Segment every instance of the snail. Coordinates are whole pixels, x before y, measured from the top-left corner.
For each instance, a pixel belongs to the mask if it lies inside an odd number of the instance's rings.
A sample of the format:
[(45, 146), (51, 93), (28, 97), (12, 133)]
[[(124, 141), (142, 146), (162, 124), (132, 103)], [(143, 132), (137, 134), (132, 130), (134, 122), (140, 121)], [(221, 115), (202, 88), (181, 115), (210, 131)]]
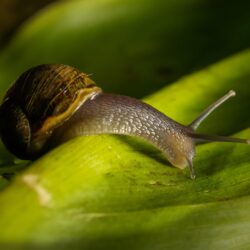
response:
[(161, 150), (171, 164), (176, 167), (182, 169), (189, 166), (191, 178), (195, 178), (193, 159), (195, 155), (195, 145), (197, 141), (216, 141), (245, 143), (250, 144), (250, 140), (226, 137), (197, 134), (195, 131), (203, 120), (214, 110), (229, 98), (235, 95), (234, 90), (230, 91), (206, 109), (193, 121), (189, 125), (185, 126), (175, 121), (151, 106), (139, 100), (126, 96), (104, 93), (88, 75), (70, 66), (59, 64), (43, 64), (32, 68), (23, 73), (8, 90), (0, 107), (0, 134), (3, 142), (10, 152), (22, 159), (35, 159), (54, 147), (74, 137), (81, 135), (104, 134), (115, 134), (128, 135), (142, 138)]

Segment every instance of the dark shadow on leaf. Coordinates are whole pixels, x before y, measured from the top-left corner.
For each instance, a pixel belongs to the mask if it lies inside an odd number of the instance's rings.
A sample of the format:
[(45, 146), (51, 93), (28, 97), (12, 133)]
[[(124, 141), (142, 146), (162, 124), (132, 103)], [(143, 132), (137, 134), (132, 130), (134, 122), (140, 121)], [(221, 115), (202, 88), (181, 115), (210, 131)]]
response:
[(117, 138), (128, 145), (132, 148), (132, 150), (145, 155), (149, 157), (154, 159), (156, 161), (167, 166), (171, 166), (172, 167), (171, 165), (164, 156), (161, 152), (152, 145), (142, 140), (137, 138), (133, 138), (128, 136), (117, 136)]

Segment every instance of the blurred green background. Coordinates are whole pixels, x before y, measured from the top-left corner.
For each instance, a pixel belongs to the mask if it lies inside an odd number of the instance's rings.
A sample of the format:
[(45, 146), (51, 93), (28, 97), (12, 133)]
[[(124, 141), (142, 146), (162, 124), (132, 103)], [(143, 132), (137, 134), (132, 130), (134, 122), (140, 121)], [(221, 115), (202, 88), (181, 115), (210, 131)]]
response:
[[(172, 0), (162, 1), (140, 0), (136, 1), (128, 0), (121, 1), (115, 0), (74, 1), (56, 1), (55, 6), (50, 8), (49, 5), (38, 14), (33, 14), (31, 10), (45, 5), (48, 1), (29, 1), (25, 4), (19, 0), (14, 14), (9, 11), (10, 20), (17, 12), (21, 20), (25, 14), (33, 15), (24, 26), (19, 27), (7, 44), (2, 38), (2, 44), (5, 44), (0, 60), (1, 92), (24, 70), (36, 64), (58, 62), (73, 65), (88, 73), (94, 73), (93, 77), (106, 91), (127, 94), (139, 97), (143, 97), (179, 78), (184, 75), (198, 70), (219, 60), (249, 47), (250, 41), (249, 27), (250, 23), (250, 2), (241, 0), (237, 2), (222, 0), (218, 1), (212, 0)], [(0, 18), (6, 18), (7, 13)], [(3, 20), (3, 24), (8, 23)]]
[[(15, 247), (22, 249), (60, 248), (101, 249), (249, 249), (250, 215), (250, 199), (249, 146), (212, 143), (198, 146), (195, 162), (198, 179), (192, 182), (186, 174), (170, 167), (161, 154), (148, 144), (133, 139), (110, 136), (94, 136), (74, 140), (59, 147), (35, 162), (24, 162), (17, 159), (6, 151), (0, 143), (0, 248)], [(202, 0), (102, 0), (28, 1), (0, 0), (0, 99), (12, 82), (25, 70), (32, 66), (43, 63), (62, 63), (74, 66), (87, 73), (107, 92), (119, 93), (141, 98), (176, 120), (187, 124), (207, 106), (230, 89), (236, 89), (238, 96), (215, 112), (201, 127), (200, 132), (227, 135), (238, 133), (240, 137), (249, 138), (250, 82), (250, 31), (250, 1)], [(39, 192), (45, 194), (46, 199), (42, 201)], [(18, 174), (12, 178), (13, 172)]]
[(27, 0), (23, 1), (15, 0), (1, 0), (0, 3), (0, 43), (1, 50), (8, 44), (12, 37), (16, 32), (19, 27), (31, 16), (33, 15), (42, 8), (47, 6), (50, 3), (56, 2), (56, 0)]

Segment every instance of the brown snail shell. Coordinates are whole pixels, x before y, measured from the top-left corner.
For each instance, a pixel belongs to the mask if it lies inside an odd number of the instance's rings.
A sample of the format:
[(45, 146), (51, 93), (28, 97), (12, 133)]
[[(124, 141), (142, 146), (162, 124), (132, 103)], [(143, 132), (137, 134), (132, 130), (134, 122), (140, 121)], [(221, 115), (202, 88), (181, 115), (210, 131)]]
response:
[(195, 143), (201, 140), (245, 143), (250, 144), (249, 140), (234, 138), (198, 134), (194, 132), (202, 121), (219, 106), (235, 94), (232, 90), (212, 104), (187, 126), (180, 124), (146, 103), (131, 97), (104, 93), (87, 75), (72, 67), (60, 64), (47, 64), (34, 67), (23, 73), (15, 82), (7, 93), (0, 108), (0, 135), (7, 148), (18, 157), (25, 159), (32, 159), (36, 158), (53, 147), (76, 136), (96, 134), (123, 134), (143, 138), (161, 150), (172, 165), (181, 169), (190, 166), (191, 178), (195, 177), (193, 166), (193, 158), (195, 154)]
[[(6, 145), (10, 145), (10, 150), (19, 157), (25, 158), (27, 154), (36, 156), (36, 152), (40, 150), (49, 134), (57, 127), (71, 117), (86, 100), (92, 97), (97, 93), (102, 91), (87, 75), (72, 67), (60, 64), (46, 64), (34, 67), (23, 73), (15, 82), (6, 94), (1, 107), (1, 115), (2, 139)], [(15, 138), (14, 141), (9, 142), (10, 138)], [(12, 136), (8, 135), (12, 132)]]

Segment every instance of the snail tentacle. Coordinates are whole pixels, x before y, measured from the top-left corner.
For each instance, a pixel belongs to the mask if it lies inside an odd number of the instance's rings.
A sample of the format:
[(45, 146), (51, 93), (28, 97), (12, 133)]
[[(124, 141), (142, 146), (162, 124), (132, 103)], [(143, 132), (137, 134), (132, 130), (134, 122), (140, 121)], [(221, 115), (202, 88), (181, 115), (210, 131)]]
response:
[(230, 91), (207, 108), (192, 122), (187, 126), (178, 123), (151, 106), (137, 99), (125, 96), (103, 93), (101, 88), (96, 85), (94, 81), (90, 79), (88, 75), (72, 67), (61, 64), (44, 64), (32, 68), (24, 72), (9, 89), (0, 107), (0, 135), (7, 148), (18, 157), (24, 159), (35, 159), (52, 148), (74, 137), (81, 135), (106, 134), (116, 134), (140, 137), (154, 145), (162, 151), (172, 165), (182, 169), (189, 166), (191, 178), (195, 178), (193, 159), (195, 155), (195, 143), (200, 140), (213, 141), (224, 141), (250, 144), (250, 140), (235, 138), (197, 134), (195, 131), (203, 120), (212, 112), (229, 98), (235, 95), (234, 90)]

